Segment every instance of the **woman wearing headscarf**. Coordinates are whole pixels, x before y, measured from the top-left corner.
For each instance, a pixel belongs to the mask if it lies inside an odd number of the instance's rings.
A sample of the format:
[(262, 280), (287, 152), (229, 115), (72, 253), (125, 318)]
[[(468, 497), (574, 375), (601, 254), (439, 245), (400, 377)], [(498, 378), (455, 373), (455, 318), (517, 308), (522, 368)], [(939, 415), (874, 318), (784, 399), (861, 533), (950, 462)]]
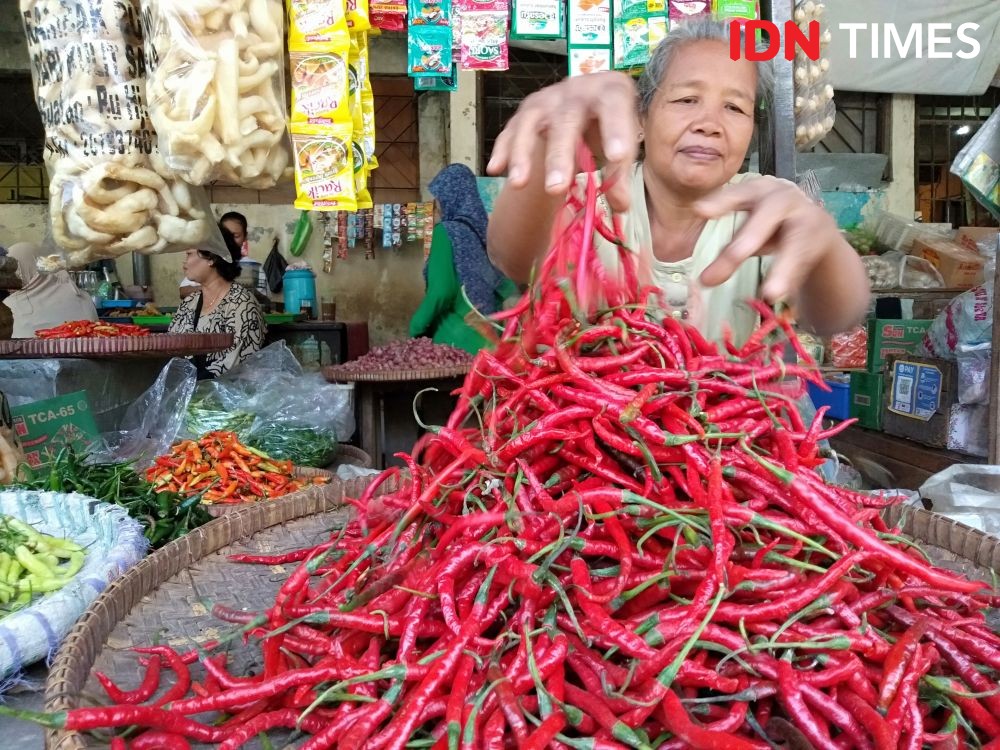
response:
[(69, 321), (98, 321), (97, 311), (91, 297), (78, 288), (67, 272), (63, 270), (52, 273), (40, 273), (37, 268), (38, 259), (48, 254), (43, 247), (34, 243), (22, 242), (9, 247), (8, 254), (17, 260), (22, 289), (8, 296), (3, 302), (13, 313), (13, 338), (33, 338), (37, 330), (56, 326)]
[(441, 171), (430, 183), (429, 189), (435, 200), (435, 212), (441, 217), (434, 229), (430, 253), (424, 271), (426, 286), (425, 298), (411, 319), (410, 332), (411, 337), (428, 336), (436, 343), (452, 345), (474, 354), (487, 345), (487, 340), (470, 322), (470, 316), (487, 316), (500, 310), (505, 299), (516, 292), (516, 286), (492, 265), (486, 253), (487, 212), (479, 195), (475, 176), (467, 166), (453, 163)]

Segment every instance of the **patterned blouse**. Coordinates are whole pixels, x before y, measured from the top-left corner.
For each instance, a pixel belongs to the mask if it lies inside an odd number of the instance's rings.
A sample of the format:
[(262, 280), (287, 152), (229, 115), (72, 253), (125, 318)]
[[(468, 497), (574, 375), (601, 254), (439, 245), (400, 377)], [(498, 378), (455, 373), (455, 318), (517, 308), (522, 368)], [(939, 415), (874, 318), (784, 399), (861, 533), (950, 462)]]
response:
[(233, 333), (235, 343), (228, 350), (207, 354), (204, 361), (205, 369), (212, 377), (218, 377), (231, 369), (262, 348), (267, 329), (260, 305), (249, 290), (237, 283), (233, 284), (212, 312), (202, 313), (195, 324), (196, 313), (203, 292), (197, 292), (186, 297), (175, 314), (169, 327), (170, 333)]

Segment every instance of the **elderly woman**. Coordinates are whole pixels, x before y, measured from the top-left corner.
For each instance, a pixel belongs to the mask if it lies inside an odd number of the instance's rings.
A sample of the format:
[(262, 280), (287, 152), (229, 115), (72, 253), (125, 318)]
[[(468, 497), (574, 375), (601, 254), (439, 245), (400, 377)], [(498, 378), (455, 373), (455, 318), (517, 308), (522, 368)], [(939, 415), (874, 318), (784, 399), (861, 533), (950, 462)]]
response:
[(18, 261), (18, 273), (22, 282), (22, 289), (8, 296), (3, 303), (13, 312), (13, 338), (32, 338), (37, 330), (57, 326), (65, 322), (78, 320), (97, 321), (98, 315), (91, 297), (79, 289), (66, 271), (42, 274), (38, 271), (37, 264), (38, 259), (48, 254), (42, 246), (28, 242), (14, 244), (7, 252)]
[[(728, 325), (737, 344), (747, 338), (758, 321), (744, 301), (761, 293), (766, 300), (793, 302), (802, 322), (823, 335), (857, 324), (867, 310), (869, 291), (866, 273), (857, 255), (842, 238), (832, 218), (789, 181), (752, 174), (737, 174), (749, 149), (758, 109), (767, 105), (774, 79), (768, 64), (729, 58), (729, 26), (704, 17), (676, 25), (654, 53), (636, 89), (629, 77), (616, 73), (592, 74), (568, 79), (528, 97), (497, 140), (488, 171), (496, 175), (506, 170), (509, 178), (496, 204), (489, 229), (488, 249), (495, 264), (517, 282), (526, 280), (549, 243), (550, 234), (575, 175), (577, 144), (584, 140), (602, 161), (608, 192), (604, 210), (619, 212), (626, 246), (641, 254), (640, 268), (662, 292), (662, 302), (717, 341)], [(600, 255), (609, 266), (617, 264), (617, 253), (609, 243), (598, 239)], [(640, 140), (644, 145), (645, 159), (635, 162)]]
[(266, 333), (266, 326), (260, 305), (249, 290), (234, 282), (240, 272), (241, 249), (228, 229), (219, 225), (229, 256), (224, 258), (207, 251), (194, 248), (187, 250), (182, 270), (187, 278), (199, 285), (199, 291), (184, 298), (169, 327), (170, 333), (233, 333), (234, 344), (226, 351), (195, 357), (199, 379), (215, 378), (227, 372), (262, 347)]
[(435, 209), (441, 218), (433, 232), (431, 249), (424, 270), (426, 289), (425, 298), (411, 319), (409, 331), (412, 337), (428, 336), (437, 343), (451, 345), (474, 354), (487, 345), (487, 341), (470, 322), (469, 315), (488, 315), (498, 311), (506, 298), (516, 293), (516, 286), (493, 266), (486, 253), (487, 213), (479, 194), (474, 174), (466, 165), (452, 164), (443, 169), (429, 184), (429, 190), (435, 198)]

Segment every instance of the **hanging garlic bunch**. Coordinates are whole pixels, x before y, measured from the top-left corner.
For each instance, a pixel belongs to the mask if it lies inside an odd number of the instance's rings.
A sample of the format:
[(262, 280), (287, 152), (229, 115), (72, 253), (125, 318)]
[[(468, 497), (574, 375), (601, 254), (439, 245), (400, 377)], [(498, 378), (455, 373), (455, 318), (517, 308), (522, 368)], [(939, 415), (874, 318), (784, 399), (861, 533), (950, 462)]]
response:
[(822, 140), (833, 128), (835, 119), (834, 88), (827, 82), (830, 60), (823, 55), (831, 40), (830, 30), (823, 27), (822, 17), (826, 11), (824, 3), (813, 0), (799, 0), (794, 11), (794, 19), (804, 34), (808, 34), (809, 24), (813, 21), (819, 22), (821, 28), (820, 59), (815, 61), (808, 58), (801, 49), (797, 50), (793, 68), (795, 100), (796, 146), (801, 152), (810, 149)]

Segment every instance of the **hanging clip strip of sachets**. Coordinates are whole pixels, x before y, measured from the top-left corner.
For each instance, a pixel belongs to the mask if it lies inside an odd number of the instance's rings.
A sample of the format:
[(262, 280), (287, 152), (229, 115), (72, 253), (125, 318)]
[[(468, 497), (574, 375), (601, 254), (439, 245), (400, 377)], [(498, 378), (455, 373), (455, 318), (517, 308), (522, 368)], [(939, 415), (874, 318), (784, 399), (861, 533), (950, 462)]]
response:
[(569, 3), (568, 26), (567, 30), (569, 73), (572, 76), (605, 71), (613, 69), (612, 33), (612, 0), (575, 0)]
[(289, 54), (292, 85), (291, 136), (295, 161), (296, 207), (305, 210), (332, 211), (357, 209), (353, 173), (352, 144), (354, 126), (350, 110), (348, 80), (348, 60), (350, 49), (346, 0), (325, 0), (317, 1), (289, 0)]
[(338, 245), (337, 256), (339, 260), (347, 260), (348, 254), (348, 214), (342, 211), (337, 213), (337, 233)]
[(431, 249), (434, 227), (434, 204), (431, 202), (425, 204), (425, 212), (423, 230), (423, 249), (425, 261), (429, 257)]
[(382, 247), (389, 250), (393, 245), (393, 215), (392, 204), (382, 204)]
[(504, 71), (508, 69), (509, 52), (508, 23), (510, 8), (508, 0), (460, 0), (461, 28), (460, 41), (460, 68), (467, 70), (483, 70)]
[(332, 273), (334, 264), (334, 226), (331, 220), (331, 214), (327, 212), (319, 213), (323, 231), (323, 269), (325, 273)]
[(363, 235), (365, 252), (365, 259), (374, 259), (374, 230), (375, 208), (362, 210), (362, 214), (364, 221)]

